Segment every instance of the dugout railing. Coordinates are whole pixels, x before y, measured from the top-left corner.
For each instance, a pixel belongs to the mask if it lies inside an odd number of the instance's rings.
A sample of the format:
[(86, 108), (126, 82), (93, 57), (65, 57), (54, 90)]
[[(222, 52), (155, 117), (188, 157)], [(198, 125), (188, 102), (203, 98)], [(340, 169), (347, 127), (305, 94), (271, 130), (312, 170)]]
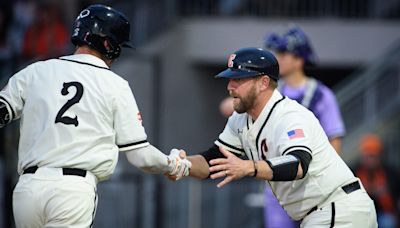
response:
[(351, 162), (358, 159), (358, 143), (361, 136), (366, 133), (371, 132), (378, 133), (382, 138), (386, 146), (384, 157), (391, 166), (400, 167), (400, 157), (399, 152), (400, 148), (399, 133), (400, 120), (399, 116), (400, 112), (400, 40), (389, 48), (386, 53), (369, 62), (357, 72), (350, 76), (335, 87), (337, 98), (340, 106), (347, 131), (346, 137), (344, 139), (342, 156), (346, 161)]

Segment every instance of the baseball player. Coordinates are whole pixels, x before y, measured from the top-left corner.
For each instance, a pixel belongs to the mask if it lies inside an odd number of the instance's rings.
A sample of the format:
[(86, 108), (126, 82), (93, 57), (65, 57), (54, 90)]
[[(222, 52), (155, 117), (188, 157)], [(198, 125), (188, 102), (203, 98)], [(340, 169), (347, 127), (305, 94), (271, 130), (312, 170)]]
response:
[(266, 47), (276, 52), (276, 56), (279, 63), (281, 80), (278, 85), (278, 89), (283, 95), (287, 96), (307, 108), (315, 114), (328, 137), (329, 141), (339, 154), (341, 151), (341, 139), (345, 134), (345, 130), (343, 122), (335, 96), (331, 90), (321, 82), (313, 78), (306, 75), (304, 71), (304, 66), (312, 66), (316, 65), (316, 57), (310, 42), (306, 34), (299, 26), (289, 28), (282, 36), (274, 33), (268, 36), (265, 41)]
[[(198, 155), (187, 157), (192, 163), (189, 176), (204, 179), (209, 177), (213, 179), (224, 178), (217, 186), (222, 187), (232, 181), (248, 176), (267, 181), (282, 206), (293, 219), (301, 221), (301, 227), (377, 227), (375, 210), (373, 202), (365, 191), (362, 185), (334, 150), (317, 119), (311, 112), (293, 100), (283, 96), (276, 88), (279, 77), (279, 66), (277, 61), (271, 53), (259, 48), (245, 48), (237, 51), (228, 58), (228, 69), (218, 74), (216, 78), (225, 78), (229, 80), (227, 88), (233, 99), (235, 112), (229, 119), (223, 131), (215, 142), (214, 146)], [(242, 160), (239, 156), (247, 156), (248, 160)]]
[[(307, 36), (301, 28), (296, 26), (290, 28), (281, 36), (275, 33), (268, 35), (265, 41), (266, 47), (276, 52), (276, 56), (279, 64), (279, 72), (282, 79), (278, 84), (278, 89), (283, 95), (295, 100), (300, 104), (312, 111), (319, 121), (335, 151), (340, 154), (341, 150), (341, 140), (345, 133), (345, 130), (336, 99), (332, 91), (321, 82), (313, 78), (306, 76), (304, 69), (305, 66), (314, 66), (316, 63), (316, 57), (310, 42)], [(265, 188), (265, 228), (281, 227), (283, 223), (287, 228), (300, 226), (291, 220), (280, 206), (270, 188)]]
[(96, 186), (98, 182), (106, 180), (113, 172), (117, 163), (118, 151), (124, 151), (130, 163), (147, 172), (175, 175), (179, 178), (188, 174), (190, 162), (181, 159), (178, 153), (167, 156), (148, 143), (135, 99), (127, 82), (109, 69), (112, 63), (119, 57), (122, 47), (129, 47), (130, 25), (125, 16), (115, 9), (102, 5), (92, 5), (80, 12), (75, 22), (71, 41), (77, 47), (74, 55), (33, 63), (11, 77), (7, 85), (0, 93), (0, 128), (17, 119), (21, 118), (18, 166), (19, 180), (13, 192), (13, 209), (16, 227), (91, 227), (94, 217), (97, 204)]

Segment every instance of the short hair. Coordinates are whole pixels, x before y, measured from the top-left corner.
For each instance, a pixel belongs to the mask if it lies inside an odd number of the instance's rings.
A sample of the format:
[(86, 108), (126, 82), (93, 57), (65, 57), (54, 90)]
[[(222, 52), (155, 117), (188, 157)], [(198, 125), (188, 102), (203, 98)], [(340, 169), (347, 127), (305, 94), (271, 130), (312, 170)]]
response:
[(270, 77), (269, 76), (270, 80), (269, 83), (269, 87), (273, 89), (276, 89), (278, 85), (278, 82)]

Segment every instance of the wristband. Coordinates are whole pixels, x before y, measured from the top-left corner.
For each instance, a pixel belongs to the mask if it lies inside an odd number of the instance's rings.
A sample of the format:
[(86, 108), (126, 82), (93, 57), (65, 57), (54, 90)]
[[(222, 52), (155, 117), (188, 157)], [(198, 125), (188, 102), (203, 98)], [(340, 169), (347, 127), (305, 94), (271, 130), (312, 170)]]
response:
[(254, 172), (253, 177), (257, 177), (258, 170), (257, 163), (257, 162), (253, 160), (254, 170)]

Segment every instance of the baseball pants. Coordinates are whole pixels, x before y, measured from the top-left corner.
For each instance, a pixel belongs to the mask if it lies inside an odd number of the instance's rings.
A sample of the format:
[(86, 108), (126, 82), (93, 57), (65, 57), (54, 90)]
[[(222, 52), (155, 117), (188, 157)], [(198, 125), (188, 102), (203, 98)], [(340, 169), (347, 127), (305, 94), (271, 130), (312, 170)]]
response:
[(341, 188), (338, 188), (325, 202), (318, 206), (318, 208), (304, 218), (301, 224), (301, 228), (325, 228), (329, 227), (348, 228), (356, 228), (360, 227), (367, 228), (378, 228), (375, 207), (373, 202), (362, 186), (361, 189), (355, 191), (348, 194), (344, 192)]
[(17, 228), (39, 228), (43, 227), (50, 228), (84, 228), (91, 227), (92, 225), (97, 205), (97, 197), (96, 188), (97, 180), (95, 176), (89, 172), (86, 172), (85, 176), (81, 176), (74, 174), (64, 172), (62, 168), (52, 168), (42, 167), (37, 169), (34, 173), (27, 173), (21, 175), (13, 193), (13, 210), (15, 222)]

